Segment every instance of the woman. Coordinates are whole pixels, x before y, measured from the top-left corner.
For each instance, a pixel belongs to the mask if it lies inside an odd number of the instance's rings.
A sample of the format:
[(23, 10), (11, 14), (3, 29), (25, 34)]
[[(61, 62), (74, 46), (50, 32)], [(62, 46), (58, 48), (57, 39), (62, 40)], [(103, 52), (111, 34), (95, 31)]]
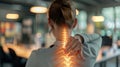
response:
[[(48, 23), (51, 29), (51, 31), (55, 37), (56, 39), (56, 41), (52, 47), (47, 49), (38, 49), (40, 50), (33, 51), (26, 65), (26, 67), (59, 67), (59, 64), (58, 66), (54, 66), (55, 64), (53, 63), (57, 61), (52, 60), (54, 59), (54, 53), (57, 49), (56, 48), (60, 47), (60, 45), (63, 39), (62, 35), (63, 33), (63, 28), (65, 28), (67, 32), (66, 34), (68, 41), (65, 49), (66, 49), (65, 53), (75, 54), (81, 58), (77, 60), (79, 61), (81, 65), (77, 67), (94, 67), (95, 62), (96, 60), (97, 54), (101, 46), (101, 41), (102, 41), (100, 36), (96, 34), (76, 34), (75, 37), (71, 37), (71, 33), (73, 29), (76, 25), (77, 23), (75, 8), (72, 7), (70, 1), (68, 0), (55, 0), (51, 5), (48, 12)], [(64, 67), (63, 65), (62, 67)], [(59, 56), (58, 57), (59, 59)]]

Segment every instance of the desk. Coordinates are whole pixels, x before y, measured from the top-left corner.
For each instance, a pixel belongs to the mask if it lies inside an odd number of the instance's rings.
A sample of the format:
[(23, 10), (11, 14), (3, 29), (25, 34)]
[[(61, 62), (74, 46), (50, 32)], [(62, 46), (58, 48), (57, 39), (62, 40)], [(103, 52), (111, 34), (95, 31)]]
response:
[(37, 45), (31, 45), (28, 47), (24, 45), (20, 45), (8, 44), (3, 44), (5, 45), (1, 45), (3, 46), (3, 50), (7, 53), (9, 52), (8, 49), (9, 48), (13, 49), (15, 51), (16, 55), (27, 59), (28, 57), (29, 59), (29, 55), (30, 56), (32, 51), (37, 49), (39, 48), (35, 46)]
[(96, 63), (96, 64), (100, 64), (100, 67), (106, 67), (106, 62), (110, 60), (111, 59), (115, 58), (116, 60), (116, 64), (115, 62), (116, 66), (117, 67), (119, 67), (119, 62), (120, 50), (117, 50), (117, 52), (105, 57), (101, 57), (103, 58), (101, 60), (97, 60)]

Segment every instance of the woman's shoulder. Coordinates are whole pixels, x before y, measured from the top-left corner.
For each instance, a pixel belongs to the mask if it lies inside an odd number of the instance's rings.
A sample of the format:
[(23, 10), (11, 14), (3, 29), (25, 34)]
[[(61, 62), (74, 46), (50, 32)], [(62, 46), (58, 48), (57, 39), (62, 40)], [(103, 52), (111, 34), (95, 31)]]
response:
[(33, 52), (31, 53), (36, 53), (37, 54), (41, 53), (45, 53), (47, 49), (45, 48), (40, 48), (36, 50), (31, 51)]
[(49, 54), (53, 52), (54, 50), (54, 48), (39, 48), (39, 49), (32, 51), (32, 53), (38, 55)]

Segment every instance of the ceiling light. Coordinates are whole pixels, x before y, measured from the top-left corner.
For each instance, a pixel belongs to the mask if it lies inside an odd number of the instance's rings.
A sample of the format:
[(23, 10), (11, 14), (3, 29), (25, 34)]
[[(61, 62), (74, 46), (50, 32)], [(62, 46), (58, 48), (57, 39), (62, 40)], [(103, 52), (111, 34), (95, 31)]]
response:
[(12, 14), (6, 14), (6, 18), (9, 19), (18, 19), (19, 18), (19, 14), (14, 14), (16, 13)]
[(48, 9), (46, 7), (38, 6), (35, 6), (31, 7), (30, 11), (33, 13), (47, 13)]
[(93, 16), (92, 19), (93, 22), (103, 22), (104, 21), (104, 17), (102, 16)]

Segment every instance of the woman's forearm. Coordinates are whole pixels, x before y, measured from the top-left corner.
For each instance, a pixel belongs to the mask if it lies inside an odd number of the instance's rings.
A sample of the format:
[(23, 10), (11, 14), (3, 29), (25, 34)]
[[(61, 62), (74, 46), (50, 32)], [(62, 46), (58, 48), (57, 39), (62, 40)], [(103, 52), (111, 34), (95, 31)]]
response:
[(79, 36), (82, 42), (83, 43), (95, 41), (101, 38), (100, 35), (93, 33), (95, 34), (89, 34), (84, 33), (80, 34), (76, 34), (76, 36)]

